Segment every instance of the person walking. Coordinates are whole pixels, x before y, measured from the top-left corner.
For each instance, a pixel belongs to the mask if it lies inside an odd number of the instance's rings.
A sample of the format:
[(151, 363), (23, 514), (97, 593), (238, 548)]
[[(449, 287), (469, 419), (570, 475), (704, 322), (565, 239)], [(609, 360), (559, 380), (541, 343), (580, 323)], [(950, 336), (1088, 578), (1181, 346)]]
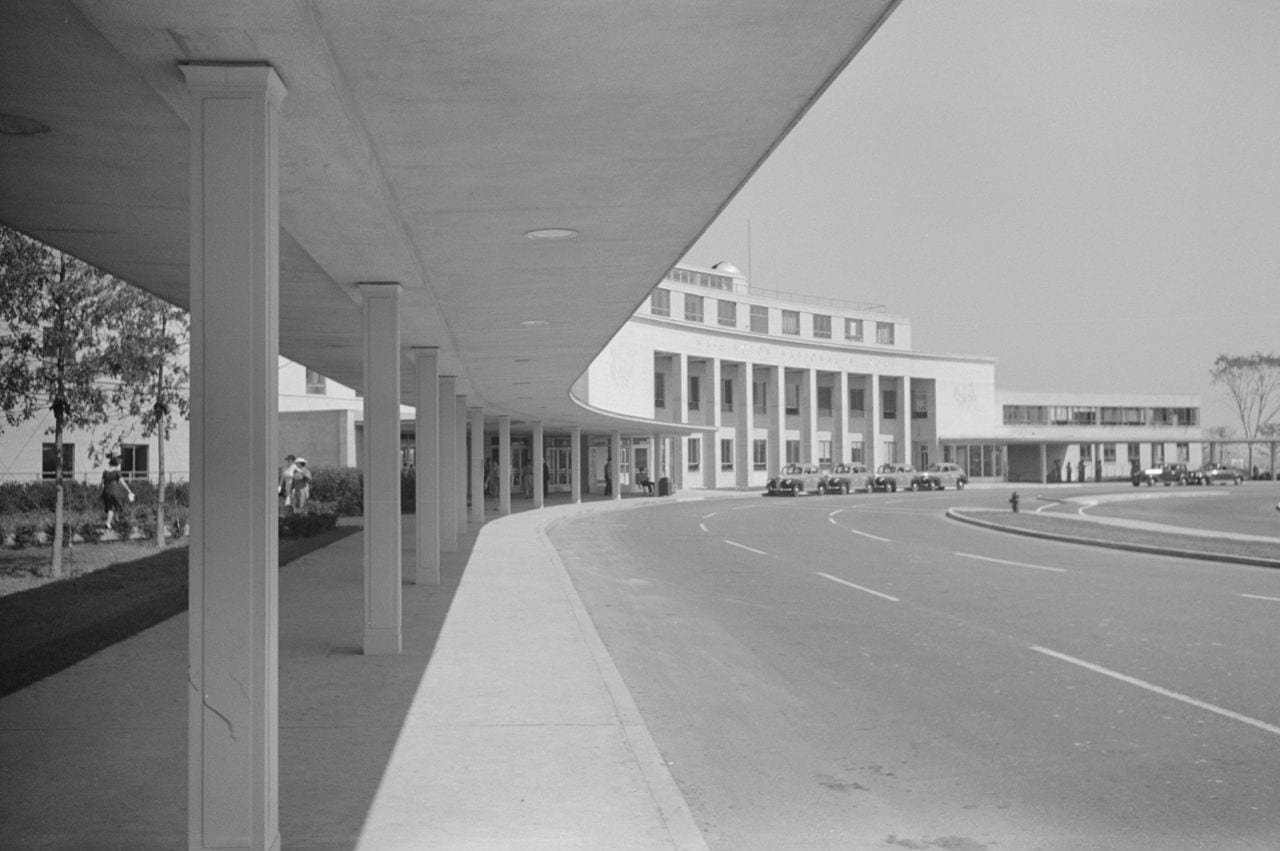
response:
[(129, 487), (122, 474), (119, 456), (111, 455), (108, 460), (108, 468), (104, 471), (102, 479), (102, 499), (106, 517), (105, 525), (107, 529), (112, 529), (116, 515), (125, 513), (127, 503), (135, 501), (135, 495)]
[(312, 477), (305, 458), (297, 458), (294, 463), (294, 469), (291, 476), (290, 489), (290, 504), (295, 511), (301, 511), (308, 502)]

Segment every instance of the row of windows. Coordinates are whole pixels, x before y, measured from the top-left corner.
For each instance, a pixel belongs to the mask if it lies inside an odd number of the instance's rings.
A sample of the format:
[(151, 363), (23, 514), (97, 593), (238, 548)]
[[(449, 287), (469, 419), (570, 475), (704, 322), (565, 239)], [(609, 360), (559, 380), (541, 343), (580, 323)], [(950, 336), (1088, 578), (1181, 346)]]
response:
[[(686, 321), (700, 323), (705, 322), (705, 297), (699, 295), (683, 294), (683, 316)], [(765, 305), (749, 305), (749, 330), (755, 333), (770, 334), (769, 310)], [(738, 324), (738, 302), (718, 298), (717, 323), (722, 326), (736, 328)], [(650, 296), (650, 311), (652, 315), (671, 317), (671, 292), (663, 289), (655, 289)], [(798, 337), (801, 331), (800, 311), (783, 309), (781, 313), (781, 334)], [(812, 314), (813, 337), (819, 339), (832, 339), (833, 333), (832, 315)], [(864, 342), (864, 319), (845, 318), (844, 323), (844, 338), (846, 342)], [(895, 325), (891, 322), (875, 321), (875, 342), (884, 345), (895, 345)]]
[(677, 268), (672, 268), (666, 275), (667, 279), (679, 283), (695, 285), (713, 289), (728, 290), (733, 290), (733, 279), (727, 276), (706, 273)]
[[(131, 445), (127, 444), (120, 447), (121, 472), (124, 478), (146, 478), (149, 472), (149, 445)], [(55, 443), (43, 443), (42, 448), (42, 464), (41, 475), (43, 479), (55, 479), (57, 474), (57, 448)], [(62, 447), (63, 472), (66, 477), (74, 476), (75, 443), (63, 442)]]
[(1070, 406), (1004, 405), (1003, 410), (1003, 422), (1007, 425), (1102, 425), (1141, 426), (1150, 425), (1173, 426), (1197, 426), (1199, 419), (1199, 408), (1169, 408)]
[[(912, 386), (912, 419), (928, 419), (928, 397), (926, 387)], [(898, 407), (898, 391), (884, 388), (881, 392), (881, 415), (883, 419), (897, 419)], [(798, 416), (801, 411), (800, 397), (801, 384), (789, 383), (785, 385), (785, 414)], [(816, 405), (819, 416), (832, 416), (834, 387), (820, 386), (816, 388)], [(755, 414), (767, 414), (767, 381), (753, 382), (752, 409)], [(701, 410), (701, 376), (688, 376), (687, 407), (690, 411)], [(848, 388), (849, 413), (855, 416), (865, 416), (865, 388)], [(721, 379), (720, 411), (734, 412), (734, 379)], [(654, 372), (654, 408), (666, 409), (666, 373)]]
[[(686, 445), (686, 467), (691, 472), (697, 472), (701, 466), (702, 437), (688, 437)], [(756, 439), (752, 440), (752, 470), (765, 471), (768, 465), (768, 439)], [(732, 471), (735, 465), (734, 438), (720, 438), (720, 471)], [(800, 440), (790, 439), (785, 442), (785, 463), (800, 463)], [(819, 440), (818, 445), (818, 464), (829, 466), (832, 462), (832, 440)], [(864, 463), (865, 454), (862, 441), (856, 440), (850, 444), (850, 463)], [(884, 458), (893, 464), (898, 461), (896, 440), (886, 440), (883, 445)]]

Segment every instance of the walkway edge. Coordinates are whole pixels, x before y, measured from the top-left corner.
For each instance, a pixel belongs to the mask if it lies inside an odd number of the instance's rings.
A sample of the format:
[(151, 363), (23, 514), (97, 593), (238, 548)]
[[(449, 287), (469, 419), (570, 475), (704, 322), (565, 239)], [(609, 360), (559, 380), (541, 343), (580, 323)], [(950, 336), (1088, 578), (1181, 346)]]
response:
[(572, 610), (589, 653), (614, 705), (622, 732), (642, 774), (653, 801), (675, 847), (689, 851), (707, 851), (708, 846), (685, 800), (611, 657), (575, 587), (564, 564), (547, 533), (548, 527), (565, 518), (561, 515), (549, 517), (535, 528), (538, 540), (557, 576), (562, 590)]
[(1280, 560), (1205, 551), (1200, 551), (1100, 539), (1016, 527), (967, 515), (954, 508), (949, 508), (945, 514), (948, 518), (995, 531), (1057, 541), (1150, 554), (1272, 568), (1280, 568)]

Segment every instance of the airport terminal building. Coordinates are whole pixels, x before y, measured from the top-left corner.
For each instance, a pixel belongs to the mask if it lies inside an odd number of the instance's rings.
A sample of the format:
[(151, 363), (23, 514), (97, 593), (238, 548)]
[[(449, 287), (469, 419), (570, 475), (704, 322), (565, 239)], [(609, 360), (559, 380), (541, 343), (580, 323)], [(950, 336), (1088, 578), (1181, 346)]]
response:
[(1003, 391), (997, 388), (995, 359), (977, 356), (937, 355), (913, 351), (910, 321), (876, 304), (845, 302), (753, 288), (736, 267), (723, 262), (709, 269), (681, 265), (673, 268), (600, 354), (573, 390), (593, 408), (699, 429), (685, 439), (635, 437), (622, 443), (624, 476), (636, 451), (654, 451), (658, 473), (672, 477), (677, 487), (733, 488), (763, 487), (772, 470), (789, 461), (826, 465), (837, 462), (910, 464), (921, 468), (938, 461), (958, 462), (975, 480), (1041, 482), (1065, 479), (1068, 464), (1075, 482), (1083, 469), (1086, 481), (1127, 478), (1134, 466), (1179, 461), (1199, 466), (1202, 453), (1199, 397), (1192, 395), (1125, 395)]

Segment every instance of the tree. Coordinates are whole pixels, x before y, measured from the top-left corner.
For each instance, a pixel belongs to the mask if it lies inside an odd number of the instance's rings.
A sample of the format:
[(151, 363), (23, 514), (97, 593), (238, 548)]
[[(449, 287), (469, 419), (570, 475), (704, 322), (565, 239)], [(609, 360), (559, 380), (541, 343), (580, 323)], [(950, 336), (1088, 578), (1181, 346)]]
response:
[[(186, 417), (188, 413), (189, 370), (186, 360), (189, 343), (189, 317), (186, 311), (165, 302), (135, 287), (123, 284), (106, 301), (115, 329), (107, 345), (106, 358), (111, 372), (119, 381), (110, 396), (111, 406), (121, 413), (137, 419), (145, 437), (157, 436), (157, 466), (156, 545), (163, 548), (165, 537), (164, 499), (165, 487), (165, 466), (164, 445), (169, 438), (174, 417)], [(114, 447), (118, 442), (118, 435), (111, 434), (107, 445)]]
[(101, 381), (110, 370), (105, 359), (105, 304), (114, 280), (82, 261), (48, 247), (6, 227), (0, 226), (0, 397), (5, 423), (12, 427), (32, 418), (39, 410), (50, 410), (54, 416), (55, 482), (55, 515), (51, 571), (55, 579), (62, 576), (64, 493), (63, 434), (67, 428), (91, 428), (107, 420), (107, 393)]
[(1280, 355), (1256, 353), (1245, 356), (1218, 355), (1211, 371), (1212, 383), (1224, 386), (1238, 414), (1245, 439), (1255, 439), (1268, 433), (1280, 415)]

